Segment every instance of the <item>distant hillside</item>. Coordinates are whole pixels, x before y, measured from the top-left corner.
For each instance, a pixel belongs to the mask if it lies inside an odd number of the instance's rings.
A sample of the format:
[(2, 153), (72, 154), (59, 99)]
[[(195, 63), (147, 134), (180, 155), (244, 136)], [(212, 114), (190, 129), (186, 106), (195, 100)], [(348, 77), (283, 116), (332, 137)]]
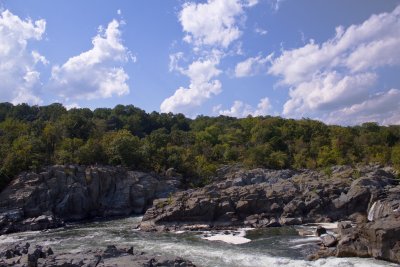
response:
[(339, 164), (377, 163), (400, 168), (400, 126), (380, 126), (375, 123), (367, 123), (353, 127), (329, 126), (321, 122), (308, 119), (296, 120), (277, 117), (249, 117), (241, 119), (223, 116), (215, 117), (200, 116), (193, 120), (181, 114), (162, 114), (155, 112), (149, 114), (131, 105), (126, 106), (118, 105), (114, 108), (99, 108), (92, 111), (88, 108), (67, 110), (62, 105), (57, 103), (46, 106), (13, 105), (9, 103), (0, 103), (0, 174), (1, 188), (11, 180), (14, 175), (25, 170), (38, 170), (45, 165), (74, 163), (84, 165), (99, 164), (122, 165), (134, 169), (163, 173), (171, 167), (184, 176), (187, 185), (205, 185), (220, 165), (238, 163), (248, 167), (260, 167), (277, 169), (288, 168), (322, 168)]

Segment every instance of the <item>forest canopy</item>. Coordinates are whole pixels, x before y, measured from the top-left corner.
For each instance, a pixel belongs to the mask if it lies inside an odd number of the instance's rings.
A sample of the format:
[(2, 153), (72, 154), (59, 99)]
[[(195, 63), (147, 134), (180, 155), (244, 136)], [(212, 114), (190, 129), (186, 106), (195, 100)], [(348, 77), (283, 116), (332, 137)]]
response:
[(249, 168), (260, 167), (277, 169), (290, 168), (296, 169), (307, 168), (313, 169), (345, 164), (349, 165), (375, 163), (400, 168), (400, 125), (380, 126), (376, 123), (370, 122), (358, 126), (346, 127), (334, 125), (327, 125), (318, 121), (307, 119), (296, 120), (270, 116), (260, 117), (235, 118), (223, 116), (215, 117), (199, 116), (195, 119), (186, 118), (183, 114), (148, 113), (131, 105), (118, 105), (113, 108), (98, 108), (93, 111), (86, 108), (76, 108), (68, 110), (60, 104), (56, 103), (45, 106), (30, 106), (26, 104), (13, 105), (9, 103), (0, 103), (0, 190), (19, 172), (31, 170), (38, 171), (44, 166), (56, 164), (77, 164), (88, 165), (97, 164), (120, 165), (133, 169), (163, 173), (169, 168), (173, 168), (185, 178), (188, 185), (196, 186), (206, 184), (220, 165), (238, 163)]

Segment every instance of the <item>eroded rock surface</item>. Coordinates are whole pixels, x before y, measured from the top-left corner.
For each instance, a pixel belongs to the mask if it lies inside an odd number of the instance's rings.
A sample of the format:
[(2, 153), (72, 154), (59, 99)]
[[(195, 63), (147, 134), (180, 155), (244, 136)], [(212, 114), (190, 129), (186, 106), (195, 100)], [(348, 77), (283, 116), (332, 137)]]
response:
[(76, 166), (53, 166), (41, 173), (23, 173), (16, 177), (12, 182), (0, 195), (0, 233), (6, 233), (29, 230), (38, 230), (58, 227), (63, 225), (63, 221), (74, 221), (98, 217), (123, 216), (133, 214), (142, 214), (151, 203), (153, 199), (166, 197), (170, 194), (175, 193), (180, 185), (180, 178), (170, 177), (163, 177), (135, 171), (129, 171), (121, 167), (108, 167), (94, 166), (90, 167)]
[(124, 266), (139, 267), (161, 266), (168, 267), (196, 267), (193, 263), (187, 260), (180, 258), (169, 258), (157, 255), (153, 255), (136, 250), (132, 247), (128, 248), (118, 248), (112, 244), (103, 250), (88, 250), (76, 253), (58, 253), (54, 251), (49, 247), (44, 247), (39, 245), (33, 246), (28, 243), (24, 244), (15, 244), (10, 246), (0, 253), (0, 266), (33, 267), (55, 267), (59, 266), (66, 267), (112, 267), (120, 267)]
[(232, 172), (225, 171), (224, 178), (203, 188), (178, 192), (173, 197), (155, 200), (153, 207), (146, 212), (141, 223), (141, 229), (146, 230), (187, 229), (195, 229), (196, 225), (212, 227), (242, 226), (259, 227), (268, 227), (284, 225), (292, 225), (315, 222), (326, 222), (351, 219), (366, 222), (369, 208), (378, 200), (397, 188), (398, 182), (392, 172), (378, 167), (364, 167), (356, 171), (350, 167), (335, 167), (330, 177), (321, 172), (306, 170), (302, 171), (280, 170), (282, 171), (260, 169), (250, 170), (236, 170)]

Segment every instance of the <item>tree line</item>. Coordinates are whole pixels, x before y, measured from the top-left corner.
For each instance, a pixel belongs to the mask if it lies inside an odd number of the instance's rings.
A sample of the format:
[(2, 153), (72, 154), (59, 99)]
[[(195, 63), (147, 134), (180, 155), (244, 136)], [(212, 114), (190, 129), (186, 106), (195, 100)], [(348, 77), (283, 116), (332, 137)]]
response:
[(9, 103), (0, 103), (0, 190), (19, 172), (28, 170), (39, 171), (43, 166), (57, 164), (77, 164), (88, 165), (97, 164), (122, 165), (132, 169), (162, 173), (171, 168), (182, 174), (188, 186), (205, 185), (221, 165), (237, 163), (250, 168), (259, 167), (278, 169), (289, 168), (299, 169), (304, 168), (313, 169), (345, 164), (352, 165), (374, 163), (385, 165), (392, 165), (400, 169), (400, 125), (382, 126), (372, 122), (350, 127), (327, 125), (321, 122), (309, 119), (295, 120), (269, 116), (259, 117), (235, 118), (224, 116), (215, 117), (199, 116), (195, 119), (186, 118), (183, 114), (148, 113), (131, 105), (118, 105), (113, 108), (99, 108), (92, 110), (85, 108), (68, 109), (57, 103), (45, 106), (32, 106), (25, 104), (13, 105)]

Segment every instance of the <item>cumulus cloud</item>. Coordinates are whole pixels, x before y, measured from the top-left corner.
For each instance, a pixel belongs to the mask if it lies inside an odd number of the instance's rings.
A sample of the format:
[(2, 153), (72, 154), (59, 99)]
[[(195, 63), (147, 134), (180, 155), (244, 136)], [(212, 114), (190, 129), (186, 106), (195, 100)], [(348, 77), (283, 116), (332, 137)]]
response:
[(69, 59), (62, 66), (53, 66), (50, 86), (57, 94), (67, 100), (72, 99), (85, 99), (108, 98), (114, 96), (120, 96), (128, 94), (130, 89), (127, 83), (129, 77), (121, 65), (131, 60), (135, 60), (130, 51), (122, 44), (120, 26), (121, 22), (114, 20), (108, 24), (106, 30), (99, 26), (99, 33), (93, 38), (92, 43), (93, 47), (89, 50)]
[(272, 59), (273, 54), (269, 54), (271, 55), (264, 57), (259, 56), (255, 57), (251, 57), (237, 64), (235, 68), (235, 76), (238, 77), (243, 77), (252, 76), (258, 74), (262, 72), (267, 72), (267, 64), (271, 62), (271, 57)]
[(360, 25), (353, 25), (345, 29), (342, 27), (337, 27), (335, 37), (319, 45), (312, 40), (303, 47), (296, 49), (284, 51), (281, 56), (275, 59), (269, 71), (270, 74), (282, 77), (282, 83), (290, 85), (295, 84), (308, 79), (316, 72), (326, 71), (339, 67), (344, 67), (353, 72), (362, 71), (387, 65), (400, 64), (400, 5), (393, 12), (374, 15)]
[(237, 55), (242, 53), (241, 44), (238, 40), (242, 34), (243, 23), (246, 19), (244, 10), (258, 4), (259, 0), (208, 0), (203, 3), (189, 2), (184, 4), (178, 16), (184, 35), (183, 40), (192, 46), (195, 60), (186, 68), (182, 67), (180, 64), (185, 58), (182, 52), (175, 53), (170, 55), (169, 71), (175, 71), (190, 78), (190, 82), (189, 86), (183, 87), (179, 87), (174, 94), (163, 101), (160, 107), (161, 112), (180, 112), (190, 116), (193, 115), (193, 110), (201, 105), (208, 99), (221, 93), (222, 89), (222, 84), (216, 77), (220, 75), (221, 71), (218, 67), (222, 58), (233, 54)]
[(351, 76), (343, 76), (336, 72), (330, 72), (315, 76), (314, 78), (309, 81), (301, 83), (289, 92), (290, 99), (284, 105), (283, 113), (285, 116), (296, 117), (301, 117), (311, 115), (315, 115), (320, 112), (325, 112), (334, 110), (355, 103), (360, 99), (364, 99), (368, 97), (368, 89), (372, 87), (376, 83), (377, 75), (372, 73), (368, 73)]
[[(240, 37), (241, 32), (237, 23), (237, 18), (243, 14), (243, 3), (238, 0), (209, 0), (205, 3), (196, 3), (192, 2), (184, 4), (183, 8), (179, 15), (179, 20), (185, 33), (184, 42), (192, 43), (196, 46), (206, 45), (219, 46), (226, 48), (234, 41)], [(247, 1), (247, 5), (254, 5), (258, 2), (254, 0)]]
[(246, 117), (250, 115), (253, 116), (264, 116), (268, 114), (271, 108), (271, 105), (269, 100), (266, 96), (266, 98), (261, 99), (257, 106), (257, 108), (253, 108), (252, 106), (241, 101), (236, 100), (233, 104), (230, 109), (224, 110), (221, 109), (221, 105), (214, 107), (214, 112), (218, 112), (221, 115), (233, 117)]
[(40, 104), (42, 101), (38, 95), (38, 87), (40, 84), (40, 74), (37, 68), (37, 63), (48, 64), (46, 58), (36, 51), (30, 50), (28, 46), (29, 42), (42, 39), (45, 32), (46, 24), (46, 20), (39, 20), (33, 21), (29, 19), (24, 20), (13, 14), (10, 11), (6, 10), (0, 13), (0, 91), (0, 99), (3, 101), (9, 101), (13, 103), (21, 103)]
[[(336, 27), (336, 33), (334, 37), (320, 44), (312, 40), (302, 47), (290, 50), (284, 50), (280, 56), (272, 60), (268, 73), (280, 77), (279, 85), (290, 86), (289, 100), (284, 105), (283, 114), (290, 117), (316, 116), (322, 112), (329, 112), (333, 114), (337, 111), (355, 106), (370, 100), (372, 92), (376, 87), (379, 77), (375, 71), (381, 67), (400, 66), (400, 5), (391, 12), (373, 15), (360, 25), (352, 25), (347, 28), (341, 27)], [(362, 116), (358, 113), (353, 113), (353, 116)], [(321, 116), (327, 119), (330, 114)], [(380, 113), (376, 108), (375, 112)], [(382, 116), (375, 116), (376, 119)]]
[(368, 121), (378, 121), (385, 125), (395, 124), (398, 125), (400, 124), (400, 89), (390, 89), (389, 91), (380, 93), (370, 96), (367, 100), (336, 111), (331, 114), (327, 120), (327, 121), (331, 123), (335, 123), (358, 124)]
[(210, 98), (211, 96), (219, 94), (221, 91), (221, 84), (219, 80), (215, 79), (221, 72), (217, 67), (219, 63), (219, 57), (195, 61), (186, 69), (181, 69), (181, 72), (185, 75), (190, 78), (190, 84), (187, 88), (181, 87), (175, 91), (174, 95), (164, 100), (160, 106), (161, 112), (178, 112), (188, 114), (190, 114), (192, 108), (201, 105), (205, 100)]

